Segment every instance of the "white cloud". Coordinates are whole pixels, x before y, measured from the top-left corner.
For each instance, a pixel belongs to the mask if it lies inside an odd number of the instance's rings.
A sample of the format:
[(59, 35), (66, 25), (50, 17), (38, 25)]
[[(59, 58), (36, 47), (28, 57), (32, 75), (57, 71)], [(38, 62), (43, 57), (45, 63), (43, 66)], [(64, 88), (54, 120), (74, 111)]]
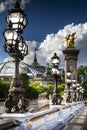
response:
[(3, 12), (6, 8), (6, 7), (5, 3), (1, 2), (0, 7), (0, 12)]
[[(12, 7), (17, 0), (5, 0), (5, 1), (0, 3), (0, 12), (2, 12), (6, 9)], [(21, 0), (20, 4), (21, 8), (23, 8), (24, 10), (25, 4), (26, 4), (30, 2), (30, 0)]]
[(37, 43), (36, 41), (26, 41), (26, 42), (28, 46), (28, 54), (24, 59), (23, 61), (28, 64), (31, 64), (32, 63), (34, 58), (34, 54)]
[[(39, 47), (39, 50), (37, 52), (37, 59), (40, 64), (45, 65), (48, 61), (49, 63), (52, 56), (53, 56), (54, 52), (56, 52), (58, 56), (59, 56), (61, 61), (60, 65), (61, 67), (64, 66), (64, 57), (62, 53), (62, 50), (65, 49), (65, 45), (66, 46), (63, 42), (64, 37), (69, 34), (73, 34), (71, 33), (76, 32), (77, 38), (76, 36), (75, 44), (76, 48), (80, 50), (80, 53), (78, 59), (78, 64), (80, 65), (84, 64), (82, 65), (87, 65), (87, 23), (74, 25), (74, 23), (67, 25), (62, 29), (60, 30), (55, 34), (54, 33), (50, 34), (47, 34), (46, 38), (41, 43)], [(29, 53), (29, 55), (24, 58), (24, 62), (29, 63), (27, 64), (31, 64), (33, 61), (35, 49), (38, 43), (35, 41), (27, 41)]]
[[(76, 32), (77, 37), (76, 35), (75, 45), (77, 49), (80, 49), (80, 55), (79, 53), (78, 63), (81, 64), (82, 64), (82, 63), (86, 65), (87, 64), (86, 60), (87, 50), (87, 23), (82, 24), (74, 25), (74, 23), (67, 25), (61, 30), (60, 30), (55, 34), (51, 33), (53, 34), (48, 34), (46, 37), (46, 38), (41, 44), (39, 48), (38, 57), (39, 57), (39, 61), (41, 64), (45, 64), (45, 63), (50, 61), (51, 57), (52, 57), (54, 52), (56, 52), (59, 57), (60, 57), (61, 61), (61, 66), (64, 66), (64, 59), (63, 61), (64, 55), (63, 57), (62, 51), (65, 47), (65, 44), (63, 42), (64, 37), (69, 34), (71, 34), (75, 32)], [(83, 59), (81, 58), (82, 56), (83, 58)], [(83, 62), (80, 61), (84, 60), (83, 61)]]
[(16, 1), (17, 0), (5, 0), (5, 1), (0, 3), (0, 12), (2, 12), (9, 7), (13, 6)]
[(32, 0), (21, 0), (21, 8), (25, 9), (23, 8), (25, 8), (25, 4), (30, 2)]
[(5, 58), (3, 62), (7, 62), (12, 60), (12, 58), (10, 57), (6, 57), (8, 58)]

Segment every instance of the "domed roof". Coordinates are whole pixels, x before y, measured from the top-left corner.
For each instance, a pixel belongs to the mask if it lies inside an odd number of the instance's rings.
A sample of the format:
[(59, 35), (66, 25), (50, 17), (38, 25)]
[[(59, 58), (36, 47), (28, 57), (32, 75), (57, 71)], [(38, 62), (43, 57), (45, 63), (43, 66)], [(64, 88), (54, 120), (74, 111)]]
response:
[[(0, 76), (13, 76), (14, 74), (14, 70), (15, 66), (14, 65), (14, 61), (11, 60), (11, 61), (1, 63), (0, 66)], [(27, 64), (23, 62), (20, 62), (19, 65), (19, 72), (24, 72), (28, 74), (26, 75), (33, 76), (40, 75), (43, 73), (37, 70), (33, 67), (32, 66)]]

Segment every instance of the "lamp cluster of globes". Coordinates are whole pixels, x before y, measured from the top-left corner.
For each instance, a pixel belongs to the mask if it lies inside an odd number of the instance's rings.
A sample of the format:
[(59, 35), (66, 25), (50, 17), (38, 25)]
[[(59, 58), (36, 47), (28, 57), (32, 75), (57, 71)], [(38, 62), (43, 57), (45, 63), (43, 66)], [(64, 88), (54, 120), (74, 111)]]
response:
[(75, 79), (71, 80), (71, 72), (69, 70), (67, 73), (67, 77), (68, 77), (66, 81), (68, 83), (72, 83), (72, 87), (70, 85), (70, 89), (71, 88), (73, 87), (75, 89), (79, 92), (82, 93), (84, 93), (84, 90), (82, 86), (78, 83), (77, 84)]
[(28, 21), (27, 20), (26, 15), (25, 15), (23, 10), (20, 8), (20, 4), (17, 2), (16, 1), (14, 8), (10, 10), (9, 11), (9, 12), (6, 18), (7, 23), (8, 27), (3, 33), (5, 39), (5, 43), (4, 48), (7, 53), (9, 53), (10, 56), (15, 57), (19, 57), (20, 60), (23, 60), (24, 56), (26, 56), (28, 53), (28, 47), (24, 40), (22, 36), (23, 30), (26, 26)]
[(52, 58), (51, 57), (52, 67), (52, 73), (55, 77), (56, 76), (60, 74), (60, 72), (58, 68), (60, 63), (60, 60), (56, 53), (55, 52)]

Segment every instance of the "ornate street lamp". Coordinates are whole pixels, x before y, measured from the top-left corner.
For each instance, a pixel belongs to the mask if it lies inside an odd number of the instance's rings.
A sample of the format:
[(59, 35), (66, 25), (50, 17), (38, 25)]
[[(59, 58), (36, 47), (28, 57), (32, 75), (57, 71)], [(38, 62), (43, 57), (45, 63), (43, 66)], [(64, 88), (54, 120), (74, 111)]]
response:
[(80, 90), (79, 92), (80, 88), (80, 85), (81, 84), (77, 83), (77, 101), (79, 101), (79, 100)]
[(81, 85), (80, 87), (80, 91), (79, 89), (80, 93), (80, 101), (84, 100), (83, 99), (83, 96), (84, 90)]
[(53, 101), (52, 99), (53, 105), (57, 105), (60, 104), (60, 98), (57, 85), (58, 85), (58, 80), (60, 73), (60, 71), (58, 69), (60, 62), (60, 60), (56, 53), (53, 54), (55, 55), (51, 58), (52, 62), (52, 74), (54, 78), (54, 85), (55, 83), (54, 88)]
[(15, 65), (15, 70), (13, 80), (12, 80), (10, 88), (8, 97), (5, 102), (5, 104), (6, 112), (9, 113), (25, 112), (26, 110), (26, 108), (24, 98), (23, 96), (24, 90), (22, 87), (22, 83), (19, 76), (19, 64), (20, 60), (24, 60), (23, 59), (28, 53), (28, 47), (24, 40), (23, 41), (22, 34), (23, 30), (27, 23), (28, 22), (24, 22), (28, 20), (27, 19), (26, 20), (24, 12), (20, 7), (20, 5), (17, 1), (14, 7), (14, 8), (9, 11), (9, 15), (7, 17), (8, 28), (6, 29), (5, 30), (3, 34), (5, 41), (5, 43), (4, 48), (7, 53), (12, 57), (13, 57)]
[(25, 14), (24, 13), (24, 9), (23, 11), (20, 7), (20, 5), (17, 1), (13, 9), (9, 10), (9, 13), (7, 17), (6, 16), (6, 20), (8, 24), (8, 26), (12, 27), (12, 28), (21, 33), (22, 33), (23, 30), (26, 26), (27, 22), (28, 22)]
[(74, 91), (72, 92), (74, 93), (73, 96), (73, 101), (76, 101), (77, 99), (76, 95), (77, 89), (76, 90), (77, 85), (76, 87), (76, 82), (75, 77), (72, 81), (72, 86)]
[(71, 99), (71, 93), (70, 89), (71, 85), (71, 71), (69, 69), (66, 74), (67, 76), (66, 82), (68, 89), (68, 94), (66, 102), (71, 103), (72, 102)]

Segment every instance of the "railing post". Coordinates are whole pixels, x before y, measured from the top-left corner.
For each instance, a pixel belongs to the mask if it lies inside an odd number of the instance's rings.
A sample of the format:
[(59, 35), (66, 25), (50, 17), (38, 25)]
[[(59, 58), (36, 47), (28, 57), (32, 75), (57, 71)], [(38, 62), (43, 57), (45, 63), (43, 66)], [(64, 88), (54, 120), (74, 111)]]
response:
[(46, 128), (49, 128), (49, 116), (47, 115), (45, 115), (44, 118)]

